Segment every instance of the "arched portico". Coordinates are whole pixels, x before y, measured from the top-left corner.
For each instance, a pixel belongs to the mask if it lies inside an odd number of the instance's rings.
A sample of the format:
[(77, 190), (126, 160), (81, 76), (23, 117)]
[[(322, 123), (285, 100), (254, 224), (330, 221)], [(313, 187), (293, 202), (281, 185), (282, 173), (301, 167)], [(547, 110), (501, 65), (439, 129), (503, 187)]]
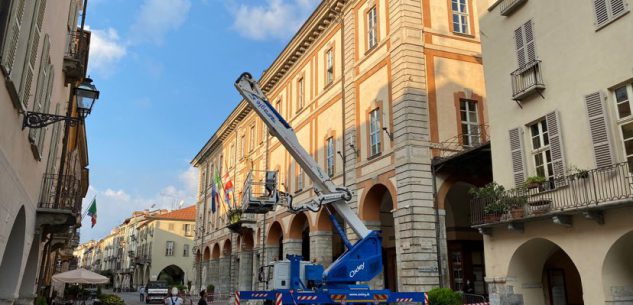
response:
[(556, 304), (584, 304), (583, 300), (582, 285), (579, 273), (574, 263), (564, 250), (552, 241), (541, 238), (534, 238), (521, 245), (513, 254), (508, 269), (508, 284), (514, 288), (514, 293), (520, 295), (523, 300), (523, 304), (543, 305)]
[(375, 279), (370, 283), (377, 288), (386, 288), (394, 291), (398, 291), (397, 267), (394, 219), (392, 212), (394, 209), (394, 198), (387, 186), (383, 184), (374, 184), (366, 193), (361, 204), (361, 219), (363, 219), (370, 229), (378, 230), (381, 232), (383, 251), (383, 276)]

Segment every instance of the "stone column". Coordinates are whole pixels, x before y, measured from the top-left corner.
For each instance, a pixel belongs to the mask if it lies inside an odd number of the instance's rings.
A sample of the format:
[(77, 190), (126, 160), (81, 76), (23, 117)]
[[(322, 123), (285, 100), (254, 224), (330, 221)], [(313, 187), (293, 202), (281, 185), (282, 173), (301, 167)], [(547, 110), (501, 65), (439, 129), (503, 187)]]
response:
[(259, 247), (254, 250), (253, 258), (252, 281), (252, 289), (255, 290), (263, 290), (264, 288), (264, 283), (259, 281), (258, 278), (259, 267), (261, 266), (263, 252), (261, 247)]
[(283, 247), (284, 251), (283, 252), (284, 255), (283, 259), (286, 259), (287, 254), (288, 255), (301, 255), (302, 253), (302, 240), (300, 239), (284, 239), (283, 242)]
[(265, 254), (265, 257), (264, 261), (268, 264), (278, 260), (279, 252), (279, 248), (277, 245), (271, 246), (269, 246), (267, 245), (264, 250)]
[(317, 263), (324, 265), (326, 267), (330, 265), (332, 261), (332, 232), (322, 231), (324, 232), (310, 232), (310, 255), (311, 259)]
[[(375, 277), (369, 282), (367, 283), (370, 287), (372, 289), (383, 289), (385, 288), (384, 275), (384, 267), (383, 265), (383, 269), (380, 274)], [(366, 226), (369, 230), (380, 230), (380, 222), (378, 221), (363, 221)]]
[(214, 286), (214, 292), (218, 292), (219, 284), (219, 274), (218, 276), (219, 271), (218, 268), (219, 264), (219, 260), (217, 259), (211, 259), (208, 264), (207, 285), (211, 284), (212, 285)]
[(396, 241), (396, 252), (398, 259), (398, 289), (402, 291), (427, 291), (440, 285), (437, 257), (437, 248), (431, 164), (432, 155), (429, 148), (431, 140), (430, 124), (438, 122), (430, 122), (430, 116), (435, 114), (429, 113), (429, 100), (427, 84), (427, 75), (434, 73), (433, 62), (427, 66), (424, 42), (423, 13), (418, 2), (391, 1), (390, 10), (390, 30), (392, 79), (400, 81), (394, 81), (392, 89), (394, 153), (395, 159), (395, 178), (398, 191), (397, 204), (393, 205), (399, 209), (394, 213)]
[(253, 275), (253, 250), (242, 250), (239, 254), (239, 273), (238, 280), (239, 278), (238, 290), (248, 290), (252, 289)]
[(219, 259), (219, 268), (218, 279), (216, 288), (216, 292), (219, 293), (224, 294), (228, 293), (231, 278), (230, 277), (230, 271), (231, 263), (230, 256), (224, 256)]

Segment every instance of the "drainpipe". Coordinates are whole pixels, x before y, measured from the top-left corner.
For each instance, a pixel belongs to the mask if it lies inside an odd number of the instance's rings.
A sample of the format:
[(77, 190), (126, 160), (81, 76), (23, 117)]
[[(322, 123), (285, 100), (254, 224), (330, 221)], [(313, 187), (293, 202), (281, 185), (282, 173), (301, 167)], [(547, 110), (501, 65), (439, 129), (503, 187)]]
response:
[(444, 287), (444, 279), (442, 267), (442, 262), (441, 257), (442, 253), (440, 247), (440, 236), (441, 238), (440, 222), (439, 207), (437, 197), (436, 172), (435, 166), (431, 165), (432, 173), (433, 200), (435, 207), (435, 220), (436, 242), (436, 252), (438, 268), (439, 282), (439, 287), (442, 288)]
[(343, 168), (343, 186), (347, 187), (346, 182), (346, 156), (347, 156), (345, 148), (346, 147), (345, 134), (346, 130), (345, 125), (346, 121), (345, 104), (345, 64), (344, 49), (343, 45), (345, 37), (345, 25), (343, 13), (344, 7), (340, 13), (341, 35), (341, 90), (342, 112), (342, 150)]

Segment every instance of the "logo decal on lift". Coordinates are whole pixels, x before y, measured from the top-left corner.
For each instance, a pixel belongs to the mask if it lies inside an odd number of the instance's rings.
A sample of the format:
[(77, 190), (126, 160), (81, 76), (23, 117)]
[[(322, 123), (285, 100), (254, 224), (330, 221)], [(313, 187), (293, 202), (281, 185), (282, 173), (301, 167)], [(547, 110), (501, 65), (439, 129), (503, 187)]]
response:
[(349, 276), (351, 278), (355, 277), (356, 274), (362, 270), (364, 270), (365, 266), (365, 262), (363, 262), (354, 269), (355, 270), (350, 271)]

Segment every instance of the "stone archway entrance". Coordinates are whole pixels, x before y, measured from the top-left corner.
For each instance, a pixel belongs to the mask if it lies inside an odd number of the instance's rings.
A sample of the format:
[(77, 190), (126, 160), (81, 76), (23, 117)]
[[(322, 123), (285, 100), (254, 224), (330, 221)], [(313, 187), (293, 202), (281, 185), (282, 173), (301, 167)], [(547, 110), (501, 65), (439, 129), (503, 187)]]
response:
[(446, 213), (444, 222), (446, 235), (447, 249), (447, 258), (449, 270), (449, 274), (450, 288), (456, 291), (460, 291), (482, 295), (487, 294), (484, 278), (484, 262), (483, 237), (475, 229), (471, 228), (470, 215), (470, 199), (469, 190), (475, 186), (464, 182), (455, 182), (449, 189), (444, 197), (443, 204)]
[(276, 221), (271, 224), (269, 231), (267, 235), (266, 248), (266, 256), (269, 261), (283, 260), (284, 256), (283, 242), (284, 240), (283, 231), (280, 223)]
[(509, 285), (513, 286), (515, 293), (521, 295), (524, 304), (539, 305), (584, 305), (582, 285), (579, 273), (571, 258), (556, 244), (548, 240), (537, 238), (529, 241), (520, 246), (511, 257), (507, 279)]
[(164, 281), (170, 284), (170, 285), (177, 284), (184, 284), (184, 278), (185, 274), (183, 270), (178, 266), (173, 264), (164, 268), (159, 272), (158, 276), (158, 280), (160, 281)]
[(605, 300), (609, 304), (633, 304), (633, 261), (630, 259), (633, 252), (633, 230), (618, 239), (611, 247), (607, 253), (602, 266), (602, 275)]
[(23, 255), (25, 239), (26, 220), (24, 208), (23, 206), (18, 213), (15, 219), (8, 238), (5, 249), (0, 262), (0, 299), (12, 299), (18, 287), (21, 270)]
[(304, 212), (296, 215), (292, 220), (290, 227), (289, 236), (288, 240), (286, 242), (287, 254), (300, 254), (303, 260), (307, 261), (311, 261), (310, 250), (310, 226), (307, 217)]
[(386, 186), (382, 184), (377, 184), (370, 188), (365, 197), (361, 214), (363, 220), (368, 224), (368, 228), (381, 231), (383, 251), (382, 250), (383, 262), (383, 272), (382, 285), (377, 285), (393, 291), (398, 291), (397, 267), (397, 263), (395, 243), (395, 232), (393, 215), (391, 211), (395, 208), (392, 195)]

